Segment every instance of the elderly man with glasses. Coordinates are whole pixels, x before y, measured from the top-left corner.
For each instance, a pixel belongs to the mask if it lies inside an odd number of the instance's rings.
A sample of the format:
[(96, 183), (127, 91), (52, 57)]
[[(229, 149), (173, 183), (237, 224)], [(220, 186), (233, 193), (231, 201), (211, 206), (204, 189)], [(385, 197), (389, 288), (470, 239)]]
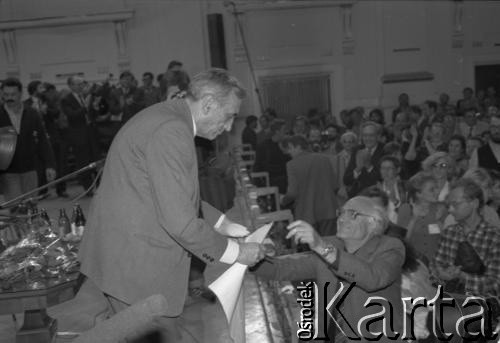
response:
[[(363, 343), (380, 332), (385, 332), (379, 340), (390, 341), (389, 337), (397, 333), (403, 334), (404, 312), (401, 297), (401, 278), (402, 268), (405, 258), (405, 248), (399, 239), (383, 235), (388, 222), (387, 216), (384, 210), (368, 197), (358, 196), (347, 201), (338, 214), (338, 225), (336, 237), (320, 237), (310, 225), (303, 221), (295, 221), (288, 226), (289, 232), (287, 237), (298, 243), (306, 243), (312, 251), (305, 253), (278, 257), (264, 261), (254, 270), (259, 275), (271, 280), (294, 280), (315, 279), (318, 286), (318, 323), (320, 335), (327, 334), (324, 325), (327, 320), (324, 304), (328, 304), (333, 298), (338, 288), (343, 286), (343, 293), (337, 299), (339, 311), (335, 315), (330, 310), (341, 330), (337, 330), (335, 337), (330, 334), (328, 338), (337, 342), (355, 340), (359, 337)], [(371, 314), (372, 318), (382, 310), (380, 306), (365, 306), (370, 297), (376, 297), (386, 299), (386, 305), (391, 304), (392, 308), (385, 308), (389, 318), (374, 320), (367, 328), (365, 319)]]
[[(446, 285), (445, 289), (451, 285), (454, 291), (480, 296), (500, 296), (500, 229), (489, 225), (480, 213), (484, 203), (484, 194), (481, 188), (474, 181), (467, 179), (462, 179), (454, 185), (447, 199), (450, 213), (454, 216), (457, 223), (449, 226), (442, 232), (440, 244), (435, 260), (435, 275)], [(459, 290), (457, 285), (462, 285), (463, 289)]]

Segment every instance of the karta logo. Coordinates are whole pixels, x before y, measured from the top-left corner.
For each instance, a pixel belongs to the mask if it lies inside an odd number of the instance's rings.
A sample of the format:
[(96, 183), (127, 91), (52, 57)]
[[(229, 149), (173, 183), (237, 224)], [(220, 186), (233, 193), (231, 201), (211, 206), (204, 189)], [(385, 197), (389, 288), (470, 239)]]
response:
[[(393, 304), (385, 298), (377, 296), (369, 296), (363, 306), (366, 309), (377, 306), (377, 311), (364, 316), (355, 323), (350, 323), (343, 310), (348, 303), (347, 297), (355, 287), (355, 283), (350, 283), (347, 287), (342, 281), (334, 296), (327, 303), (327, 293), (330, 282), (326, 283), (323, 288), (324, 298), (323, 305), (318, 302), (319, 289), (315, 282), (303, 282), (297, 286), (298, 297), (297, 302), (300, 306), (300, 320), (297, 324), (297, 337), (304, 341), (329, 341), (327, 326), (329, 317), (336, 324), (338, 332), (350, 340), (359, 340), (363, 338), (372, 341), (377, 341), (382, 337), (386, 337), (392, 340), (416, 340), (415, 333), (415, 313), (418, 308), (426, 308), (428, 313), (426, 317), (432, 315), (432, 333), (441, 340), (449, 341), (456, 335), (469, 340), (477, 340), (480, 336), (490, 341), (498, 338), (498, 332), (491, 329), (494, 327), (491, 305), (483, 298), (474, 296), (468, 296), (459, 303), (453, 298), (446, 297), (441, 286), (437, 288), (435, 297), (429, 300), (422, 297), (414, 299), (409, 297), (401, 298), (403, 313), (395, 313)], [(453, 324), (455, 332), (445, 332), (443, 323), (447, 313), (445, 308), (453, 308), (461, 315), (455, 316), (456, 320)], [(403, 325), (404, 331), (400, 333), (393, 330), (395, 316), (404, 317)], [(369, 328), (375, 323), (381, 323), (382, 331), (372, 332)], [(324, 332), (319, 332), (318, 324), (321, 319), (324, 324)], [(319, 318), (320, 305), (324, 313), (323, 318)]]

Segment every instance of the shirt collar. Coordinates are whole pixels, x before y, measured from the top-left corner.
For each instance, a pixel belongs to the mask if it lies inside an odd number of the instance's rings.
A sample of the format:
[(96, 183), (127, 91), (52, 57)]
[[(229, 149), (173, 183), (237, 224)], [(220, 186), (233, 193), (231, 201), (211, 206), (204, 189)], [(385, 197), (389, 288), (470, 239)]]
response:
[(21, 102), (20, 111), (17, 113), (13, 111), (9, 108), (8, 108), (6, 104), (4, 104), (4, 108), (7, 113), (12, 116), (21, 116), (23, 114), (24, 110), (24, 104), (22, 103)]
[(193, 131), (195, 137), (197, 133), (197, 129), (195, 121), (193, 117), (192, 116), (193, 127)]

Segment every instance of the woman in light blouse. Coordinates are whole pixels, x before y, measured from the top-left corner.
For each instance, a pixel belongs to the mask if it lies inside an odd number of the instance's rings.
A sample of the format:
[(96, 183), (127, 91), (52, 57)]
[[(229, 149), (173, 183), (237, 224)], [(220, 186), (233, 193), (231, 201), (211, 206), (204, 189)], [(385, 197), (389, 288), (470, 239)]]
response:
[(432, 258), (437, 251), (439, 244), (440, 233), (443, 228), (444, 219), (448, 214), (446, 206), (438, 201), (438, 196), (439, 190), (434, 176), (424, 172), (419, 172), (409, 180), (407, 187), (408, 191), (408, 199), (409, 203), (400, 206), (398, 214), (398, 225), (407, 228), (406, 240), (415, 250), (423, 261), (428, 262), (428, 258)]

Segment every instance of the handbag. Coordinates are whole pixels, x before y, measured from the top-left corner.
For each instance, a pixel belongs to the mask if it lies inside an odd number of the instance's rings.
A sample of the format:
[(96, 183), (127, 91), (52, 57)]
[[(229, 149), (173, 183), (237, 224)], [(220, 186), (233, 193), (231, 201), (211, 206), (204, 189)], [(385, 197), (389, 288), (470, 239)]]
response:
[(466, 241), (459, 242), (457, 253), (454, 264), (461, 267), (461, 270), (469, 274), (478, 275), (478, 276), (483, 275), (486, 271), (486, 267), (480, 257), (470, 243)]

